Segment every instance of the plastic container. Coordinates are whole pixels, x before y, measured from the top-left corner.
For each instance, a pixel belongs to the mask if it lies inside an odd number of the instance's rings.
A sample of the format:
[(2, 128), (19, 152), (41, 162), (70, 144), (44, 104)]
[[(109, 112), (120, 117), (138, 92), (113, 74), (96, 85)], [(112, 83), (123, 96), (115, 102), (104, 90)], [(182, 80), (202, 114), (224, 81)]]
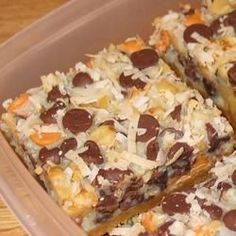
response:
[[(27, 89), (40, 84), (40, 76), (57, 70), (62, 71), (66, 71), (78, 61), (85, 59), (84, 53), (94, 53), (107, 46), (111, 42), (115, 43), (122, 42), (125, 38), (134, 36), (138, 34), (146, 40), (153, 30), (151, 23), (156, 16), (164, 14), (170, 9), (176, 9), (181, 1), (179, 0), (106, 0), (75, 0), (69, 2), (32, 25), (9, 40), (0, 46), (0, 104), (7, 98), (15, 96)], [(30, 234), (35, 235), (86, 235), (83, 231), (71, 220), (64, 213), (48, 195), (28, 172), (0, 132), (0, 193)], [(188, 1), (195, 5), (200, 1)]]

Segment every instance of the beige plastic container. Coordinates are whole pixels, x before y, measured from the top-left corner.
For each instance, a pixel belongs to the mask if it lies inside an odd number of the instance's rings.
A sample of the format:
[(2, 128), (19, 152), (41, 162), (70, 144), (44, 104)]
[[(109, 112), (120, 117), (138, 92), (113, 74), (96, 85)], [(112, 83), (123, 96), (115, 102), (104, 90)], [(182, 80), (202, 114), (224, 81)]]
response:
[[(105, 47), (112, 42), (116, 43), (121, 42), (128, 37), (139, 35), (146, 40), (153, 30), (151, 23), (156, 16), (164, 14), (170, 9), (177, 9), (179, 4), (183, 0), (75, 0), (69, 2), (35, 23), (0, 46), (0, 104), (7, 98), (15, 96), (27, 89), (36, 86), (40, 84), (40, 76), (57, 70), (62, 71), (66, 71), (78, 61), (85, 59), (84, 53), (93, 53)], [(46, 235), (50, 236), (69, 235), (86, 235), (83, 231), (71, 220), (64, 213), (33, 178), (29, 173), (0, 132), (0, 193), (30, 234), (35, 235)], [(195, 5), (200, 2), (196, 0), (188, 1)]]

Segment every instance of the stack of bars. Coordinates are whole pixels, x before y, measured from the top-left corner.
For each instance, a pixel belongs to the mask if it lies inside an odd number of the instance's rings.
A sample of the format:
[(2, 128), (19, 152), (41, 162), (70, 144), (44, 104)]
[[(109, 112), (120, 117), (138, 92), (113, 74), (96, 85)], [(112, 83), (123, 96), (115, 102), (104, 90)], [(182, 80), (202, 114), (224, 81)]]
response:
[[(215, 166), (210, 172), (210, 179), (187, 190), (166, 195), (158, 206), (123, 223), (106, 233), (109, 235), (154, 236), (176, 235), (203, 236), (236, 234), (236, 157), (233, 153), (235, 142), (233, 129), (236, 125), (236, 84), (236, 14), (233, 10), (236, 5), (235, 1), (221, 0), (217, 1), (204, 1), (201, 8), (193, 9), (187, 5), (183, 5), (180, 12), (170, 12), (163, 17), (155, 19), (155, 31), (150, 38), (150, 47), (140, 37), (130, 38), (121, 44), (112, 45), (95, 55), (90, 55), (87, 63), (79, 63), (66, 74), (58, 72), (41, 77), (42, 85), (28, 90), (14, 99), (8, 99), (2, 104), (6, 112), (2, 114), (0, 126), (5, 135), (31, 173), (65, 212), (79, 225), (88, 232), (97, 226), (135, 206), (148, 200), (168, 189), (177, 189), (185, 184), (186, 176), (191, 177), (194, 184), (194, 176), (203, 171), (208, 172), (213, 162)], [(221, 109), (227, 119), (221, 114)]]

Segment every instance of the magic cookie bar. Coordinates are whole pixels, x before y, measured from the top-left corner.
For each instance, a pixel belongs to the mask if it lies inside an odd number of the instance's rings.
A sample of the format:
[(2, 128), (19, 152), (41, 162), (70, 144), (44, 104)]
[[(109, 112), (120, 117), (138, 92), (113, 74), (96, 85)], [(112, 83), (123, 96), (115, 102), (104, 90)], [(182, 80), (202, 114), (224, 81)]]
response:
[(212, 100), (203, 98), (198, 91), (188, 88), (159, 56), (156, 51), (146, 46), (140, 38), (131, 38), (119, 45), (112, 45), (95, 55), (89, 55), (89, 61), (85, 64), (80, 62), (66, 74), (57, 72), (41, 78), (43, 84), (39, 87), (30, 89), (16, 98), (6, 100), (3, 105), (6, 111), (2, 116), (2, 122), (1, 127), (6, 136), (34, 175), (42, 181), (50, 194), (69, 216), (73, 219), (87, 231), (96, 225), (121, 212), (152, 197), (170, 185), (172, 181), (189, 172), (197, 160), (200, 153), (208, 153), (210, 159), (232, 152), (233, 146), (233, 129), (225, 118), (221, 116), (221, 112), (214, 106)]
[(170, 12), (166, 15), (155, 20), (154, 25), (156, 29), (150, 39), (150, 44), (155, 45), (156, 49), (163, 57), (166, 61), (172, 65), (179, 74), (188, 84), (197, 89), (206, 97), (211, 97), (217, 106), (221, 109), (231, 122), (234, 128), (236, 125), (236, 120), (235, 116), (236, 110), (236, 66), (235, 62), (236, 56), (236, 39), (235, 35), (236, 19), (235, 5), (235, 1), (221, 0), (209, 1), (203, 1), (201, 9), (193, 9), (189, 6), (184, 6), (182, 11), (178, 12)]
[(117, 236), (161, 236), (165, 235), (182, 236), (182, 235), (189, 236), (234, 236), (236, 233), (236, 159), (235, 154), (229, 157), (224, 157), (222, 161), (217, 162), (211, 171), (212, 175), (212, 178), (186, 191), (173, 193), (163, 199), (161, 205), (149, 211), (131, 219), (128, 223), (113, 229), (110, 235)]

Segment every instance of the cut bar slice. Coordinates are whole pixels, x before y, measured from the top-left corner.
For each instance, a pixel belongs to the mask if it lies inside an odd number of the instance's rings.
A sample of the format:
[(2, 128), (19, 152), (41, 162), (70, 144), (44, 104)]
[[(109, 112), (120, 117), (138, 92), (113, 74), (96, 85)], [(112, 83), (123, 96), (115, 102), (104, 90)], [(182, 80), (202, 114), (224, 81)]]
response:
[(236, 207), (235, 203), (236, 199), (236, 157), (234, 153), (232, 156), (222, 158), (222, 161), (218, 161), (210, 172), (211, 178), (184, 191), (173, 192), (162, 199), (161, 204), (150, 210), (131, 219), (127, 223), (113, 229), (109, 235), (124, 236), (136, 236), (169, 235), (178, 236), (187, 235), (201, 236), (205, 235), (218, 236), (232, 236), (236, 234)]
[(89, 55), (89, 61), (85, 64), (80, 62), (66, 74), (57, 72), (42, 77), (42, 83), (40, 87), (30, 89), (16, 98), (7, 100), (3, 105), (6, 111), (2, 116), (2, 122), (1, 127), (9, 141), (23, 158), (33, 174), (43, 181), (49, 193), (63, 209), (66, 213), (87, 231), (135, 205), (143, 202), (160, 193), (167, 188), (172, 188), (178, 179), (189, 172), (198, 161), (199, 154), (203, 153), (209, 155), (209, 163), (218, 156), (232, 152), (234, 143), (232, 127), (213, 104), (212, 99), (205, 99), (195, 90), (188, 88), (175, 74), (153, 49), (147, 47), (140, 38), (131, 38), (119, 45), (112, 45), (95, 55)]
[(130, 208), (130, 209), (110, 219), (106, 222), (98, 226), (89, 232), (88, 236), (98, 236), (103, 235), (111, 231), (113, 232), (113, 228), (122, 223), (126, 223), (128, 221), (133, 217), (137, 216), (139, 214), (144, 213), (149, 210), (150, 210), (160, 204), (163, 198), (177, 191), (180, 191), (191, 188), (196, 184), (201, 182), (211, 177), (209, 172), (213, 166), (213, 161), (209, 158), (205, 156), (198, 156), (196, 162), (189, 173), (182, 176), (177, 179), (173, 179), (169, 186), (163, 191), (159, 194), (153, 197), (149, 200), (145, 202)]
[[(201, 9), (195, 9), (185, 6), (183, 11), (177, 12), (171, 12), (163, 17), (156, 19), (154, 23), (155, 31), (150, 39), (150, 44), (155, 46), (157, 50), (163, 57), (178, 73), (188, 84), (197, 89), (206, 97), (211, 97), (215, 103), (224, 113), (231, 122), (234, 128), (236, 128), (236, 83), (235, 62), (236, 54), (235, 15), (235, 11), (231, 12), (236, 5), (231, 5), (230, 1), (225, 1), (217, 0), (215, 1), (205, 1)], [(216, 15), (216, 8), (218, 9), (221, 3), (221, 10)], [(226, 14), (219, 18), (215, 18), (221, 14)], [(209, 7), (210, 11), (206, 8)]]

